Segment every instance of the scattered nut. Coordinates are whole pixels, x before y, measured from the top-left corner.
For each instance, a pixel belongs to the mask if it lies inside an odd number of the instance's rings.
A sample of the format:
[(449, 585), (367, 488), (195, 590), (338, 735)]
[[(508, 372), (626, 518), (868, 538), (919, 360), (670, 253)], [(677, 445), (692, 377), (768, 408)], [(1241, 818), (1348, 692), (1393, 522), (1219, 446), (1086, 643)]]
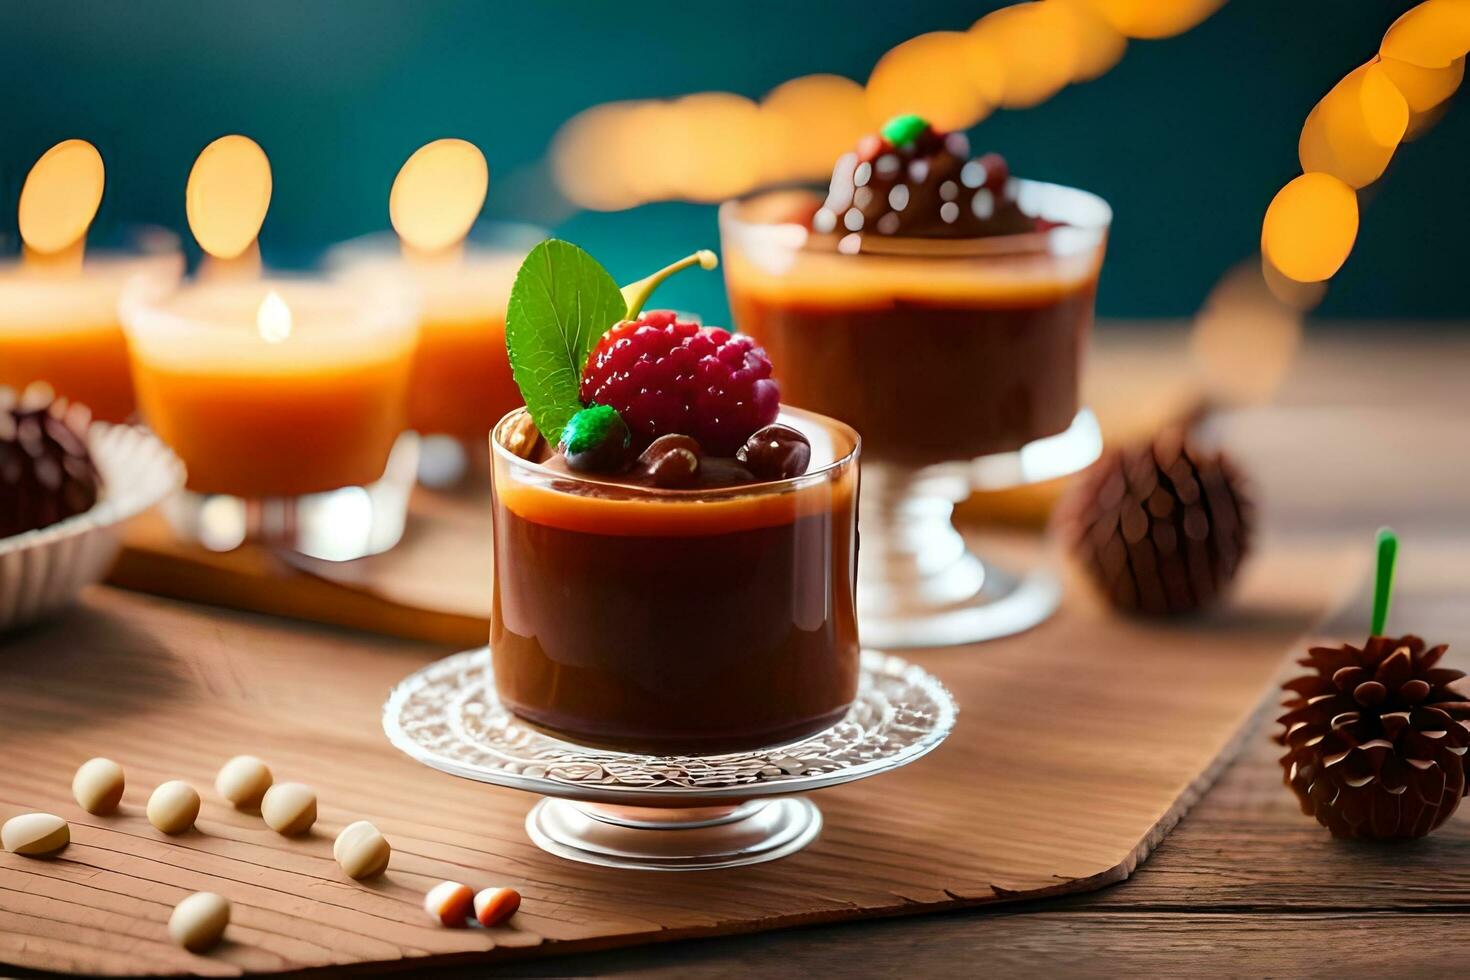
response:
[(215, 787), (218, 793), (238, 809), (258, 807), (262, 798), (273, 782), (272, 773), (266, 764), (258, 758), (250, 755), (241, 755), (232, 758), (222, 766), (215, 780)]
[(159, 785), (150, 796), (146, 809), (147, 818), (153, 826), (164, 833), (172, 835), (181, 834), (193, 827), (199, 813), (201, 802), (199, 794), (190, 784), (179, 780), (172, 780)]
[(282, 783), (273, 785), (265, 792), (260, 805), (262, 817), (270, 828), (285, 836), (295, 836), (306, 833), (314, 825), (317, 815), (317, 800), (315, 792), (309, 787), (300, 783)]
[(364, 879), (381, 874), (388, 866), (392, 848), (376, 827), (368, 821), (360, 820), (346, 827), (337, 837), (333, 848), (334, 858), (345, 873), (353, 879)]
[(22, 855), (39, 856), (51, 854), (64, 848), (70, 841), (69, 826), (63, 818), (49, 813), (35, 812), (15, 816), (6, 821), (0, 829), (0, 843), (6, 851)]
[(451, 881), (445, 881), (433, 887), (426, 895), (424, 906), (429, 915), (446, 927), (461, 927), (467, 924), (467, 919), (474, 903), (474, 894), (466, 885)]
[(681, 434), (666, 434), (654, 440), (639, 457), (639, 465), (647, 474), (654, 486), (662, 488), (677, 488), (691, 486), (699, 473), (701, 458), (701, 447), (694, 438)]
[(488, 927), (499, 924), (510, 918), (519, 908), (522, 896), (514, 889), (506, 887), (485, 889), (476, 894), (473, 902), (476, 917), (481, 925)]
[(87, 812), (97, 815), (110, 814), (117, 809), (125, 788), (125, 777), (123, 767), (108, 758), (98, 757), (89, 760), (81, 765), (75, 774), (72, 786), (73, 795), (79, 805)]
[(523, 412), (507, 427), (501, 441), (504, 448), (515, 456), (529, 460), (533, 460), (542, 438), (540, 433), (528, 412)]
[(177, 944), (192, 952), (202, 953), (216, 945), (222, 937), (230, 919), (230, 903), (219, 895), (208, 892), (198, 892), (188, 896), (178, 903), (169, 919), (168, 930), (171, 937)]

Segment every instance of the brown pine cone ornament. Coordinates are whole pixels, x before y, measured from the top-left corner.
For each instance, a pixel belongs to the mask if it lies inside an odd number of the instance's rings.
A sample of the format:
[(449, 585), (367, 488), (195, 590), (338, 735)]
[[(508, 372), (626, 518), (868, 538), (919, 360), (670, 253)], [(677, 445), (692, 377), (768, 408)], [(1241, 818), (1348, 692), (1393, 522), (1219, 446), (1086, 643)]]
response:
[(1398, 637), (1371, 636), (1365, 646), (1313, 647), (1300, 663), (1313, 671), (1284, 685), (1292, 694), (1279, 721), (1286, 728), (1275, 738), (1289, 750), (1281, 759), (1286, 783), (1298, 798), (1304, 814), (1313, 816), (1339, 838), (1402, 839), (1423, 837), (1447, 820), (1466, 793), (1465, 754), (1470, 742), (1470, 704), (1448, 687), (1465, 673), (1436, 666), (1448, 648), (1443, 644), (1430, 648), (1417, 636)]
[(1188, 613), (1208, 607), (1227, 591), (1248, 552), (1254, 514), (1238, 470), (1225, 455), (1195, 446), (1183, 430), (1171, 427), (1148, 443), (1106, 451), (1064, 498), (1056, 516), (1059, 530), (1085, 572), (1112, 606), (1129, 613), (1161, 615)]
[(85, 434), (91, 416), (85, 407), (57, 399), (48, 384), (32, 384), (19, 397), (12, 389), (0, 388), (0, 539), (50, 525), (90, 509), (97, 502), (102, 480), (87, 448)]

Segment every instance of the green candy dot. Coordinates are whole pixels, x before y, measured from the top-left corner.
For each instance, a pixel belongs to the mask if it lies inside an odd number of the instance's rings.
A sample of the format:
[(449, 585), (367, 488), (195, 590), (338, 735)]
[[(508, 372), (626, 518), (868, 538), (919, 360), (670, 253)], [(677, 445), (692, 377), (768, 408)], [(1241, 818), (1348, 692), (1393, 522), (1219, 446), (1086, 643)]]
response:
[(626, 429), (618, 412), (613, 407), (602, 405), (593, 405), (575, 413), (564, 428), (560, 441), (568, 454), (577, 454), (591, 451), (607, 439), (610, 431), (616, 427), (623, 427), (625, 447), (629, 440)]
[(902, 148), (907, 146), (915, 140), (929, 127), (929, 123), (919, 115), (913, 114), (902, 114), (891, 119), (882, 127), (881, 134), (885, 140), (897, 147)]

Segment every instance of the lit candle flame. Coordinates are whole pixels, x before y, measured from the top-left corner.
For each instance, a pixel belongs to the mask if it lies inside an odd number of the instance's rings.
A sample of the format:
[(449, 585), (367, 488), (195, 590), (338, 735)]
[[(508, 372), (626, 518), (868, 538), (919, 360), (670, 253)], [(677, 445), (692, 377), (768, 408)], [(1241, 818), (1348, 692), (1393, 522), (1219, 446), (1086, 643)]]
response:
[(236, 259), (253, 250), (269, 206), (272, 190), (272, 177), (268, 159), (259, 145), (244, 135), (230, 135), (216, 140), (201, 152), (190, 173), (186, 191), (186, 212), (191, 231), (202, 249), (212, 257), (222, 260)]
[(276, 290), (270, 290), (263, 300), (258, 310), (256, 323), (259, 336), (268, 344), (281, 344), (290, 337), (293, 327), (293, 319), (289, 306)]
[(28, 175), (21, 192), (18, 213), (19, 230), (29, 257), (43, 260), (72, 254), (78, 266), (86, 234), (96, 214), (103, 195), (105, 172), (101, 156), (91, 144), (83, 140), (72, 139), (56, 144), (39, 159)]
[(421, 147), (403, 164), (390, 192), (390, 220), (406, 249), (422, 256), (452, 252), (468, 234), (484, 204), (488, 190), (489, 172), (485, 157), (475, 145), (461, 139), (440, 139)]

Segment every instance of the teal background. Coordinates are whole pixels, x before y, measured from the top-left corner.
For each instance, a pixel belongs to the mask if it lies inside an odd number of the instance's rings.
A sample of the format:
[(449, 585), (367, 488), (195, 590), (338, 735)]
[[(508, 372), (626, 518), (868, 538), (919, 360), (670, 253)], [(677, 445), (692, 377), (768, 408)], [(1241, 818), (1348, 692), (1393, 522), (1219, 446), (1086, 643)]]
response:
[[(460, 136), (480, 144), (493, 169), (489, 216), (547, 221), (601, 258), (621, 281), (717, 240), (712, 207), (662, 203), (623, 213), (559, 215), (535, 166), (560, 122), (598, 101), (723, 89), (755, 97), (800, 73), (835, 72), (861, 80), (891, 45), (926, 30), (964, 28), (1000, 2), (929, 0), (877, 3), (754, 0), (743, 3), (439, 0), (253, 0), (246, 2), (9, 0), (0, 7), (0, 232), (14, 248), (14, 206), (25, 171), (48, 145), (74, 135), (96, 142), (108, 163), (109, 185), (97, 232), (144, 220), (184, 230), (183, 189), (192, 158), (212, 138), (237, 130), (258, 139), (272, 158), (276, 194), (261, 240), (268, 262), (309, 263), (326, 244), (387, 226), (386, 201), (393, 174), (412, 150), (433, 137)], [(1386, 0), (1234, 0), (1203, 25), (1175, 39), (1132, 43), (1122, 63), (1098, 81), (1071, 88), (1037, 109), (997, 113), (975, 128), (976, 149), (998, 149), (1018, 173), (1092, 188), (1113, 202), (1117, 218), (1098, 304), (1103, 315), (1152, 317), (1190, 315), (1225, 268), (1256, 250), (1262, 212), (1278, 187), (1296, 173), (1296, 140), (1307, 111), (1338, 78), (1371, 55), (1388, 24), (1412, 3)], [(1427, 138), (1403, 148), (1385, 178), (1364, 196), (1360, 242), (1318, 312), (1323, 317), (1465, 317), (1470, 310), (1464, 287), (1470, 198), (1470, 109), (1455, 105)], [(719, 323), (726, 316), (719, 277), (687, 274), (670, 283), (659, 299)]]

